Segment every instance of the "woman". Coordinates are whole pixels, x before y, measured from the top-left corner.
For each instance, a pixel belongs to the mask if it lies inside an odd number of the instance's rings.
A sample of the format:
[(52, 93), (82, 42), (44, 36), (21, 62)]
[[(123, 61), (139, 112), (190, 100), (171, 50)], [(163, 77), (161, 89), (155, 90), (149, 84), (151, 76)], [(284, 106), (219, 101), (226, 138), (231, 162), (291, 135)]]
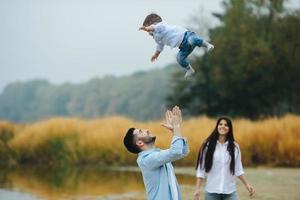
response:
[(200, 200), (200, 189), (205, 177), (207, 178), (206, 186), (205, 191), (205, 200), (238, 200), (236, 192), (236, 176), (240, 179), (246, 188), (249, 192), (250, 196), (254, 196), (255, 190), (246, 179), (243, 174), (244, 174), (243, 167), (241, 161), (241, 154), (239, 146), (234, 140), (232, 124), (231, 120), (227, 117), (220, 117), (217, 121), (216, 126), (212, 133), (205, 141), (202, 145), (199, 151), (198, 156), (196, 167), (197, 171), (197, 179), (196, 188), (194, 194), (194, 200)]

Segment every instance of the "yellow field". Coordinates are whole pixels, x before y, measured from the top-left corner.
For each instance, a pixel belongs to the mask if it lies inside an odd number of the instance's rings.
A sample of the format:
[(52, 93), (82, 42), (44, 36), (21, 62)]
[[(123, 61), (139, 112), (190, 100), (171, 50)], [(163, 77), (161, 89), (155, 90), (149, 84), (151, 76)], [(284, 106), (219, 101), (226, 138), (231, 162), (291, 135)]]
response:
[[(0, 122), (0, 161), (14, 163), (36, 163), (59, 164), (63, 163), (78, 164), (88, 163), (122, 165), (136, 165), (136, 156), (127, 152), (123, 145), (123, 136), (129, 127), (143, 128), (148, 129), (157, 136), (156, 145), (161, 148), (167, 148), (170, 142), (171, 134), (160, 125), (161, 121), (143, 123), (134, 121), (127, 118), (119, 117), (111, 117), (95, 120), (83, 120), (72, 118), (55, 118), (30, 124), (17, 125), (6, 122)], [(258, 121), (251, 121), (243, 119), (237, 119), (233, 121), (235, 139), (240, 145), (242, 152), (242, 157), (244, 165), (260, 165), (300, 167), (300, 116), (291, 115), (287, 115), (281, 118), (274, 118)], [(190, 147), (190, 154), (182, 160), (177, 162), (177, 165), (194, 166), (200, 145), (215, 127), (216, 119), (212, 119), (204, 117), (185, 119), (183, 125), (183, 135), (188, 139)]]

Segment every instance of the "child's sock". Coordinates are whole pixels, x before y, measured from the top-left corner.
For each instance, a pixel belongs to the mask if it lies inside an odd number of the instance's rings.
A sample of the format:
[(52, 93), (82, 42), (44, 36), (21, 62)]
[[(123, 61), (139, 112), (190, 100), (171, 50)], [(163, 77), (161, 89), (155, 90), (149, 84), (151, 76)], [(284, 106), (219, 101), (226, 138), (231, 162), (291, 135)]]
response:
[(213, 45), (208, 42), (204, 40), (203, 41), (202, 46), (206, 47), (207, 51), (210, 51), (214, 49), (214, 45)]
[(195, 73), (195, 70), (191, 67), (193, 66), (189, 65), (189, 68), (186, 72), (184, 78), (186, 78), (186, 79), (191, 76)]

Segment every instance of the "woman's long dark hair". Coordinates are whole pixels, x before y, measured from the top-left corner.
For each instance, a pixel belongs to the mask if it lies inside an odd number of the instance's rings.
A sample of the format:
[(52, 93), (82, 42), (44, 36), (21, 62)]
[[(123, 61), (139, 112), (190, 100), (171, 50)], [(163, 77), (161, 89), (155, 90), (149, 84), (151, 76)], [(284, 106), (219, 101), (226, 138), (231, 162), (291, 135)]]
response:
[[(199, 150), (196, 166), (196, 170), (198, 167), (200, 163), (200, 168), (204, 168), (207, 174), (210, 170), (213, 164), (213, 157), (217, 141), (219, 137), (218, 126), (221, 120), (225, 120), (226, 121), (229, 128), (227, 135), (226, 141), (228, 141), (227, 151), (229, 152), (231, 158), (230, 165), (230, 171), (232, 175), (234, 175), (235, 167), (235, 147), (234, 140), (232, 123), (230, 119), (230, 118), (223, 116), (219, 118), (218, 119), (215, 128), (208, 138), (207, 138), (201, 146)], [(203, 159), (205, 156), (204, 165), (203, 167)]]

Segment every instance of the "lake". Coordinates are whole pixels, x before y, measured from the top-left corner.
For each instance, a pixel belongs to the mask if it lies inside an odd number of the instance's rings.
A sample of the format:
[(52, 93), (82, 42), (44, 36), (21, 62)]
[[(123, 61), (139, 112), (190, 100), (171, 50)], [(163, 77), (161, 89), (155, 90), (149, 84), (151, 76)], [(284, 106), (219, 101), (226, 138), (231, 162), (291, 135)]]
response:
[[(110, 168), (88, 167), (80, 167), (52, 168), (27, 166), (10, 169), (1, 169), (0, 174), (0, 200), (64, 200), (70, 199), (75, 200), (115, 200), (119, 199), (146, 200), (145, 191), (141, 174), (136, 168)], [(186, 185), (194, 186), (195, 180), (194, 176), (183, 175), (177, 175), (178, 182), (183, 187)]]

